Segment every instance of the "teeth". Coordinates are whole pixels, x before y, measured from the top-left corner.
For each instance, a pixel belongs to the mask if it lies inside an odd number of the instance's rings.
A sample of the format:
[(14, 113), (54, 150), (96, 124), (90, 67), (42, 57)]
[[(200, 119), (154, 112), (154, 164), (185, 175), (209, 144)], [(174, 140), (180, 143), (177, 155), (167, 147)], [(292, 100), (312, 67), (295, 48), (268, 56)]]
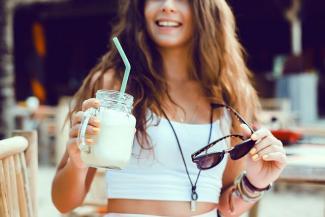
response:
[(175, 27), (180, 26), (180, 24), (176, 22), (170, 21), (158, 21), (158, 25), (160, 26), (171, 27)]

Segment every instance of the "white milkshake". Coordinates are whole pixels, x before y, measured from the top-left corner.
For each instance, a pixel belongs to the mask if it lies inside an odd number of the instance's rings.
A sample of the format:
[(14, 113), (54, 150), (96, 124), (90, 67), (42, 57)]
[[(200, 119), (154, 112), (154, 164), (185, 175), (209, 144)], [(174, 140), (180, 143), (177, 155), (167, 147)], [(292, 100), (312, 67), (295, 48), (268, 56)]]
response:
[[(97, 117), (100, 121), (100, 131), (99, 135), (95, 137), (95, 143), (97, 144), (91, 145), (84, 144), (81, 148), (81, 158), (86, 165), (99, 168), (121, 169), (126, 166), (131, 156), (133, 142), (134, 138), (136, 121), (135, 117), (130, 113), (131, 109), (126, 105), (132, 105), (133, 99), (121, 104), (118, 101), (118, 92), (114, 91), (105, 91), (101, 90), (101, 92), (97, 92), (96, 96), (101, 102), (101, 107), (95, 112)], [(86, 124), (89, 122), (85, 123), (81, 124)]]

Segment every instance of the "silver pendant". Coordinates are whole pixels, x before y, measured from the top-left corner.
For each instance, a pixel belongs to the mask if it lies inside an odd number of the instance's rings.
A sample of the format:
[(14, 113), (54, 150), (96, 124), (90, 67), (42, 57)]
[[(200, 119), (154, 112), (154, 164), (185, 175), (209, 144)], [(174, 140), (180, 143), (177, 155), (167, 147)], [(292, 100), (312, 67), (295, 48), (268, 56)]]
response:
[(194, 212), (196, 211), (196, 200), (191, 200), (191, 211)]
[(198, 197), (198, 195), (195, 190), (192, 190), (191, 199), (191, 210), (192, 212), (196, 211), (196, 204)]

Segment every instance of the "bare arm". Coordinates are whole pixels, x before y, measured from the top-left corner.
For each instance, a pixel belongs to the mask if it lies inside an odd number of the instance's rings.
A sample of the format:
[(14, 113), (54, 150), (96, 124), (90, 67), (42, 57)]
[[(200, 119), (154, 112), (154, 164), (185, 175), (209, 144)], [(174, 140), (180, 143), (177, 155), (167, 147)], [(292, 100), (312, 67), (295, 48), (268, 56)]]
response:
[(219, 209), (223, 215), (223, 216), (230, 217), (235, 216), (239, 216), (251, 208), (254, 204), (255, 203), (248, 203), (242, 200), (241, 198), (237, 197), (233, 197), (233, 204), (234, 204), (236, 208), (234, 213), (231, 213), (231, 210), (229, 200), (231, 193), (234, 181), (239, 174), (243, 171), (245, 167), (245, 163), (246, 159), (244, 158), (236, 161), (231, 160), (228, 160), (228, 161), (223, 178), (223, 183), (224, 189), (223, 187), (222, 192), (219, 201)]
[[(263, 189), (278, 178), (286, 163), (286, 156), (281, 142), (273, 136), (269, 130), (261, 128), (253, 133), (250, 137), (252, 139), (256, 142), (254, 147), (248, 155), (240, 160), (235, 161), (229, 160), (225, 172), (223, 182), (225, 187), (222, 192), (219, 203), (219, 209), (223, 215), (229, 217), (238, 216), (249, 210), (254, 204), (254, 202), (246, 202), (239, 196), (232, 194), (234, 180), (239, 175), (241, 171), (246, 170), (247, 174), (246, 176), (253, 186), (257, 188)], [(231, 203), (234, 207), (229, 207)]]
[[(61, 212), (64, 213), (68, 212), (82, 204), (89, 190), (97, 169), (85, 167), (80, 157), (80, 151), (78, 147), (78, 134), (83, 113), (87, 109), (91, 107), (99, 107), (99, 101), (93, 98), (83, 101), (82, 111), (77, 112), (72, 118), (72, 125), (69, 134), (69, 140), (67, 143), (67, 149), (57, 169), (57, 171), (52, 184), (52, 200), (57, 209)], [(104, 81), (102, 88), (109, 89), (115, 89), (117, 85), (114, 79), (114, 70), (110, 70), (105, 73), (103, 81)], [(98, 133), (100, 125), (99, 121), (91, 118), (86, 132), (89, 135)], [(99, 72), (93, 76), (93, 81), (97, 80), (99, 76)], [(87, 142), (92, 144), (92, 141)], [(93, 130), (97, 128), (97, 131)]]
[(60, 212), (65, 213), (81, 205), (86, 195), (89, 190), (90, 186), (96, 172), (96, 169), (92, 168), (79, 168), (70, 160), (67, 152), (66, 151), (63, 158), (61, 161), (54, 179), (52, 187), (52, 199), (56, 207)]

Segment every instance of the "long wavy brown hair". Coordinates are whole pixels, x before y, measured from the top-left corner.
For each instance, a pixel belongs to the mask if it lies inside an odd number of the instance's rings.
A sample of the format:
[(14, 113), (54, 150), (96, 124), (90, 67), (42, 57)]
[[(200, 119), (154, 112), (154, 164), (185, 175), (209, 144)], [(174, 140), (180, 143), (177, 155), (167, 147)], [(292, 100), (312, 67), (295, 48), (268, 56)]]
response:
[[(256, 92), (251, 83), (251, 73), (247, 67), (244, 59), (245, 53), (237, 38), (235, 20), (233, 13), (225, 0), (189, 0), (193, 11), (194, 29), (194, 35), (191, 47), (193, 63), (191, 67), (191, 77), (199, 81), (206, 95), (211, 102), (224, 102), (236, 109), (249, 121), (256, 121), (256, 113), (259, 108), (259, 101)], [(128, 83), (127, 92), (135, 97), (133, 113), (136, 118), (137, 138), (147, 141), (146, 124), (147, 120), (146, 115), (148, 108), (152, 109), (155, 113), (160, 114), (159, 107), (164, 96), (168, 95), (167, 83), (162, 70), (162, 59), (154, 43), (149, 36), (145, 26), (144, 11), (145, 0), (127, 0), (120, 3), (119, 19), (112, 31), (112, 36), (118, 37), (130, 61), (132, 68)], [(102, 87), (104, 74), (110, 69), (114, 69), (115, 73), (114, 77), (115, 81), (121, 82), (124, 71), (124, 65), (110, 38), (107, 52), (90, 72), (74, 97), (75, 103), (68, 116), (81, 109), (81, 105), (84, 100), (94, 96), (95, 92)], [(233, 129), (237, 127), (233, 124)]]

